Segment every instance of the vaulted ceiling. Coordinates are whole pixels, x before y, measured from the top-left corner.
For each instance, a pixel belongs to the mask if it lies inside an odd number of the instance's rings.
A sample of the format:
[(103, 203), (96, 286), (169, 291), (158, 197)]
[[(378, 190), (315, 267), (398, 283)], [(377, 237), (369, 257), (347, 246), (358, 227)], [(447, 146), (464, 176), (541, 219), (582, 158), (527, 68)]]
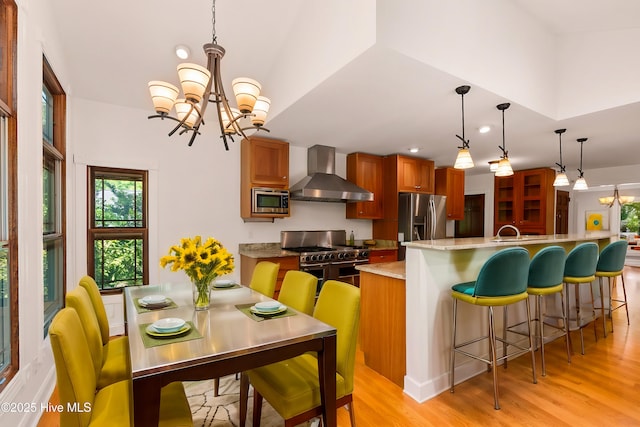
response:
[[(445, 2), (433, 0), (330, 0), (319, 2), (292, 0), (217, 0), (215, 25), (218, 41), (227, 51), (221, 65), (228, 96), (232, 78), (245, 75), (261, 81), (264, 94), (273, 100), (266, 127), (272, 131), (264, 136), (285, 139), (295, 146), (330, 145), (343, 153), (362, 151), (378, 154), (404, 152), (411, 147), (420, 147), (418, 155), (434, 159), (437, 167), (453, 164), (461, 128), (461, 105), (455, 87), (468, 83), (472, 89), (465, 97), (465, 132), (477, 167), (467, 173), (488, 173), (488, 161), (499, 157), (498, 145), (502, 145), (502, 121), (496, 105), (507, 101), (513, 105), (505, 112), (506, 147), (515, 169), (554, 165), (558, 158), (557, 128), (568, 128), (563, 138), (563, 152), (568, 171), (575, 171), (579, 161), (579, 137), (588, 137), (584, 147), (584, 169), (635, 164), (640, 132), (640, 61), (630, 48), (640, 46), (640, 2), (633, 0), (486, 0), (454, 0)], [(163, 122), (145, 120), (153, 112), (146, 85), (149, 80), (165, 80), (177, 84), (175, 46), (182, 43), (192, 49), (189, 61), (204, 64), (206, 60), (200, 46), (212, 40), (211, 1), (199, 0), (149, 0), (96, 2), (61, 0), (49, 3), (63, 48), (62, 57), (51, 62), (63, 69), (68, 95), (140, 110), (140, 126), (169, 126)], [(217, 143), (217, 127), (208, 124), (195, 144)], [(487, 123), (493, 130), (480, 135), (477, 128)]]

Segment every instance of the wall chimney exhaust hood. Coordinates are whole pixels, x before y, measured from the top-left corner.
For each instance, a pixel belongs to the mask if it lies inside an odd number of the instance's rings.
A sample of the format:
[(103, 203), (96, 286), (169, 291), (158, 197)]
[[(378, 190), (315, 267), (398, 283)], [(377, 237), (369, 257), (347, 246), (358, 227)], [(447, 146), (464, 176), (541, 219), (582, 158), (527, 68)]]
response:
[(291, 199), (296, 200), (314, 201), (335, 202), (349, 202), (374, 201), (374, 194), (335, 174), (335, 148), (321, 145), (314, 145), (308, 149), (307, 156), (307, 165), (308, 175), (289, 189)]

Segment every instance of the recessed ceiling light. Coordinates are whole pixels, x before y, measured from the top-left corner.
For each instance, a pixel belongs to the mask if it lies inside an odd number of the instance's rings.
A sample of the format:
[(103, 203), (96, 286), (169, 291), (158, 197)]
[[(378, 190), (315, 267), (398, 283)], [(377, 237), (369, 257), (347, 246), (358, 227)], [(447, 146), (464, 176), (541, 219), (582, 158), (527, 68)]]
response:
[(491, 126), (487, 125), (483, 126), (482, 125), (479, 129), (479, 132), (483, 134), (486, 133), (487, 133), (491, 130)]
[(175, 49), (176, 56), (181, 59), (187, 59), (190, 55), (190, 51), (188, 47), (184, 45), (177, 45)]
[(409, 151), (412, 153), (417, 153), (419, 150), (419, 148), (413, 147), (414, 148), (410, 148)]

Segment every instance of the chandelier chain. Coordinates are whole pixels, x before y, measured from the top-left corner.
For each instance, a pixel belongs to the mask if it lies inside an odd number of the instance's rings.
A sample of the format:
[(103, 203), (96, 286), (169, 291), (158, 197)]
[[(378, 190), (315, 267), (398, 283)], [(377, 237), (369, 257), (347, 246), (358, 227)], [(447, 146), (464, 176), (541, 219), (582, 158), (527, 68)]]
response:
[(212, 20), (211, 18), (212, 26), (212, 42), (213, 44), (217, 44), (217, 37), (215, 28), (216, 20), (216, 1), (214, 0), (212, 2)]

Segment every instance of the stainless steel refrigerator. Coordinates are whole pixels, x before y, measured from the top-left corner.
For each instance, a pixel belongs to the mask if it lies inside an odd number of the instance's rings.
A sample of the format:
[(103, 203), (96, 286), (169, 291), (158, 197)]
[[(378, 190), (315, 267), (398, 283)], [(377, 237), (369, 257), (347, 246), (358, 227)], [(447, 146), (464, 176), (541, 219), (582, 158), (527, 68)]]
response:
[[(409, 193), (399, 193), (399, 199), (398, 232), (402, 234), (404, 241), (409, 241), (439, 239), (446, 237), (446, 196)], [(405, 259), (405, 246), (400, 246), (398, 257), (399, 261)]]

